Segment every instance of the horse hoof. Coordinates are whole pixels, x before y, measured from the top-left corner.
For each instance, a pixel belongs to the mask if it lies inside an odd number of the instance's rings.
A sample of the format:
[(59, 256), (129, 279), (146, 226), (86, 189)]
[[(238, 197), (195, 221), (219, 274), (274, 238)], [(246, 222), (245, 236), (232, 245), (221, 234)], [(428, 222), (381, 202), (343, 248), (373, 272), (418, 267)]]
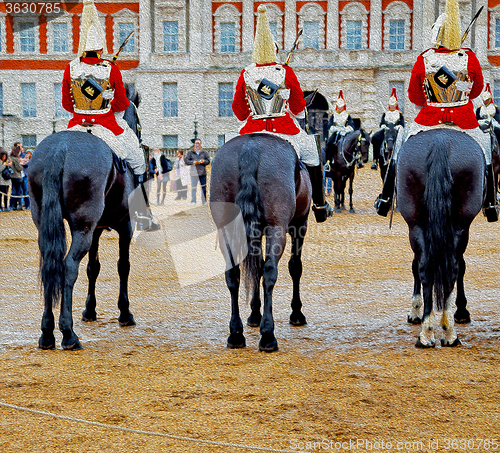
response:
[(466, 309), (465, 313), (461, 314), (460, 314), (457, 312), (455, 312), (454, 317), (455, 323), (460, 324), (466, 324), (471, 322), (471, 320), (469, 312)]
[(260, 312), (258, 315), (254, 315), (252, 314), (248, 317), (247, 322), (247, 326), (252, 327), (259, 327), (261, 322), (261, 317)]
[(294, 326), (302, 326), (307, 324), (307, 322), (305, 316), (301, 313), (300, 312), (296, 314), (292, 313), (290, 316), (290, 320), (289, 323)]
[(65, 344), (64, 339), (61, 345), (64, 350), (70, 350), (74, 351), (83, 349), (83, 348), (78, 338), (76, 338), (76, 341), (75, 341), (70, 344), (67, 344), (70, 342), (66, 342)]
[(421, 324), (421, 322), (422, 322), (420, 317), (412, 318), (411, 318), (409, 314), (407, 317), (407, 322), (410, 324)]
[(46, 337), (42, 335), (39, 340), (38, 347), (43, 350), (48, 350), (55, 349), (55, 337), (53, 336)]
[(127, 320), (124, 321), (119, 319), (119, 325), (122, 327), (135, 326), (136, 324), (135, 319), (134, 321), (133, 315), (130, 314), (130, 315)]
[(415, 345), (416, 348), (420, 348), (424, 349), (429, 348), (433, 348), (435, 347), (435, 343), (436, 342), (432, 341), (428, 344), (423, 344), (420, 339), (420, 337), (419, 336)]
[(244, 335), (241, 333), (235, 333), (230, 335), (228, 338), (227, 345), (227, 347), (232, 349), (245, 348), (246, 346), (246, 341)]
[(342, 212), (341, 208), (336, 208), (335, 211), (337, 213), (341, 213)]
[(462, 344), (461, 343), (457, 336), (453, 343), (449, 343), (446, 339), (441, 339), (441, 346), (444, 347), (455, 347)]
[(355, 213), (355, 210), (352, 208), (350, 208), (349, 213)]
[(97, 316), (96, 313), (90, 314), (85, 311), (82, 314), (82, 321), (85, 322), (92, 322), (97, 320)]
[(272, 335), (267, 334), (263, 334), (259, 343), (259, 350), (263, 352), (273, 352), (278, 350), (278, 346), (276, 338)]

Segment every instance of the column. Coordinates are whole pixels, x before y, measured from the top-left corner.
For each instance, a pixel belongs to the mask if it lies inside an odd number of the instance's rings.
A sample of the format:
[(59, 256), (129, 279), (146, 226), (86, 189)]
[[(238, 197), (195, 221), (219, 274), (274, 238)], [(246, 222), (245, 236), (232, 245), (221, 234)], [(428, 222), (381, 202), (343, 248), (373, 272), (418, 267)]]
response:
[(292, 48), (294, 42), (296, 38), (297, 30), (296, 0), (285, 0), (284, 26), (284, 39), (285, 47), (284, 47), (287, 51)]
[(202, 16), (202, 25), (203, 23), (202, 32), (203, 37), (202, 44), (202, 52), (205, 54), (211, 54), (213, 51), (213, 26), (212, 22), (213, 18), (212, 7), (212, 0), (201, 0), (203, 13)]
[(339, 47), (339, 0), (328, 0), (327, 9), (327, 19), (326, 17), (327, 35), (326, 42), (327, 50), (337, 50)]
[(202, 9), (201, 0), (191, 0), (189, 10), (189, 28), (187, 31), (189, 38), (189, 50), (191, 63), (201, 63), (202, 41)]
[(370, 20), (369, 25), (370, 29), (369, 36), (369, 49), (376, 51), (382, 50), (382, 0), (371, 0), (370, 5), (370, 15), (369, 13)]
[(242, 41), (242, 52), (250, 52), (253, 50), (254, 28), (254, 10), (253, 8), (254, 4), (254, 0), (243, 0), (242, 17), (242, 29), (241, 33)]
[(139, 58), (140, 62), (139, 65), (143, 67), (145, 66), (149, 66), (150, 62), (150, 57), (152, 50), (152, 45), (151, 38), (152, 40), (151, 25), (151, 4), (150, 0), (139, 0), (139, 25), (140, 33), (139, 40), (140, 44), (139, 49)]
[(473, 10), (471, 19), (482, 6), (485, 6), (472, 29), (472, 33), (474, 34), (474, 50), (479, 61), (482, 66), (489, 64), (487, 56), (489, 35), (488, 24), (488, 0), (476, 0), (476, 10)]

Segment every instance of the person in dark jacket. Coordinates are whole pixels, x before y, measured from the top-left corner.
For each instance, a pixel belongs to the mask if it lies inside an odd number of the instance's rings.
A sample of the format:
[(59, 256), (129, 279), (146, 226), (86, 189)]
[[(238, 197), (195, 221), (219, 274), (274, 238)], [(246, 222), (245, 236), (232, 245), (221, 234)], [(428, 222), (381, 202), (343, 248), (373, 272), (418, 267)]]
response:
[(12, 185), (11, 202), (11, 207), (15, 210), (22, 210), (22, 206), (21, 199), (23, 194), (22, 187), (22, 180), (23, 168), (20, 160), (21, 146), (16, 146), (11, 152), (12, 169), (14, 172), (11, 178)]
[(208, 204), (206, 198), (206, 167), (210, 162), (210, 158), (207, 152), (202, 150), (201, 139), (195, 139), (193, 149), (189, 151), (184, 159), (186, 165), (191, 165), (191, 172), (192, 194), (191, 204), (196, 205), (196, 194), (198, 182), (199, 182), (202, 190), (202, 204), (204, 205)]

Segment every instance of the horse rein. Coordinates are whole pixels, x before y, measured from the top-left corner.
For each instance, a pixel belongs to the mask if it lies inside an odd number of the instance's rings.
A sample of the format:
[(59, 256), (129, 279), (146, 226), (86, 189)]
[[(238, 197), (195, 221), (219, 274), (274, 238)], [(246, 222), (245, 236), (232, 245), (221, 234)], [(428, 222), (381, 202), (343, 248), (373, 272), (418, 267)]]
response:
[(362, 133), (360, 130), (359, 133), (354, 150), (352, 154), (352, 160), (350, 161), (347, 160), (344, 150), (345, 137), (343, 137), (342, 141), (340, 144), (341, 153), (342, 157), (343, 158), (347, 168), (349, 168), (354, 165), (355, 162), (362, 157), (361, 147)]

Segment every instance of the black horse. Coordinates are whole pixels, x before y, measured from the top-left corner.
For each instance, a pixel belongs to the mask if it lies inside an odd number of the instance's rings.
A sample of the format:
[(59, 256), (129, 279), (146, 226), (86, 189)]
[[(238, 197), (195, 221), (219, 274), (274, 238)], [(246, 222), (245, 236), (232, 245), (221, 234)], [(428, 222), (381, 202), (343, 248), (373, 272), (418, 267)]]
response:
[[(409, 138), (399, 152), (397, 166), (397, 200), (400, 211), (409, 228), (409, 237), (414, 256), (412, 268), (415, 282), (411, 310), (407, 320), (412, 323), (423, 323), (416, 347), (431, 347), (435, 346), (433, 296), (438, 310), (443, 309), (441, 324), (443, 329), (441, 344), (445, 346), (455, 346), (460, 343), (454, 328), (454, 322), (470, 322), (470, 315), (466, 308), (467, 302), (464, 291), (465, 262), (463, 256), (468, 243), (470, 225), (481, 209), (485, 193), (485, 159), (481, 148), (473, 138), (460, 131), (438, 129), (419, 133)], [(456, 311), (453, 317), (451, 295), (455, 283), (457, 284)], [(422, 297), (419, 292), (423, 286), (423, 317), (421, 313)]]
[(395, 127), (394, 123), (388, 123), (383, 130), (383, 140), (381, 145), (379, 154), (378, 159), (382, 181), (384, 181), (388, 166), (392, 156), (398, 132), (399, 128)]
[(335, 145), (335, 135), (330, 136), (326, 143), (325, 154), (327, 162), (330, 166), (330, 170), (326, 172), (326, 176), (331, 177), (334, 185), (334, 191), (335, 209), (337, 213), (346, 208), (344, 204), (346, 182), (349, 181), (350, 213), (355, 213), (352, 201), (353, 187), (353, 182), (356, 164), (361, 161), (367, 163), (370, 140), (370, 134), (362, 129), (358, 129), (347, 134)]
[[(133, 232), (129, 212), (129, 196), (134, 188), (134, 177), (130, 167), (122, 168), (123, 174), (115, 165), (112, 151), (105, 142), (90, 133), (73, 131), (64, 131), (48, 136), (34, 150), (29, 169), (29, 192), (32, 202), (32, 218), (38, 230), (38, 241), (40, 252), (40, 273), (43, 286), (45, 307), (41, 326), (42, 334), (39, 340), (39, 347), (43, 349), (55, 348), (53, 307), (61, 299), (59, 327), (63, 335), (62, 344), (63, 349), (81, 349), (81, 344), (73, 329), (72, 306), (73, 288), (77, 278), (80, 260), (89, 252), (87, 271), (89, 281), (88, 294), (83, 321), (96, 321), (96, 308), (95, 285), (100, 269), (98, 254), (98, 241), (104, 229), (115, 229), (119, 235), (119, 252), (118, 271), (120, 279), (120, 291), (118, 301), (120, 326), (135, 325), (133, 314), (129, 311), (128, 280), (130, 267), (129, 248)], [(127, 89), (128, 96), (131, 101), (124, 118), (136, 133), (140, 134), (139, 120), (135, 106), (139, 103), (138, 93), (131, 94)], [(67, 253), (67, 248), (64, 218), (67, 222), (72, 236), (71, 245)]]
[[(238, 296), (240, 280), (240, 268), (228, 244), (236, 239), (228, 237), (226, 228), (240, 211), (246, 228), (242, 240), (247, 246), (248, 253), (243, 262), (248, 290), (253, 290), (250, 316), (247, 324), (253, 327), (260, 326), (261, 339), (259, 345), (259, 350), (270, 352), (279, 349), (274, 333), (274, 323), (272, 313), (272, 301), (273, 289), (277, 279), (277, 266), (286, 246), (286, 233), (290, 234), (292, 241), (292, 251), (289, 263), (289, 271), (293, 281), (292, 311), (289, 322), (296, 326), (305, 324), (306, 320), (301, 311), (302, 304), (299, 291), (300, 279), (302, 272), (301, 252), (306, 231), (312, 193), (310, 180), (307, 170), (300, 164), (294, 149), (287, 141), (269, 134), (258, 133), (238, 136), (229, 141), (219, 149), (212, 165), (210, 201), (211, 212), (219, 233), (220, 242), (227, 262), (226, 282), (231, 295), (232, 310), (228, 347), (237, 348), (245, 346), (242, 322), (239, 313)], [(264, 302), (263, 313), (261, 316), (260, 281), (263, 277)], [(262, 237), (266, 238), (264, 260), (262, 249)]]

